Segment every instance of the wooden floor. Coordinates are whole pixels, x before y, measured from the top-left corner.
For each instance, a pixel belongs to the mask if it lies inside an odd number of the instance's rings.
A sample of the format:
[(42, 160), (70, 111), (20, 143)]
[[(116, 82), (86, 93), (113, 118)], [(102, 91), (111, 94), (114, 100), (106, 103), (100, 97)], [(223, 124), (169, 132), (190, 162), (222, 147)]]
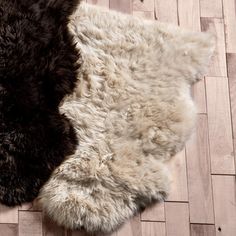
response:
[[(111, 236), (216, 236), (236, 236), (236, 204), (235, 155), (234, 148), (236, 144), (236, 0), (143, 0), (143, 4), (140, 0), (87, 0), (88, 2), (107, 7), (135, 15), (172, 23), (196, 31), (213, 31), (217, 36), (217, 50), (206, 77), (194, 87), (193, 94), (199, 110), (196, 132), (186, 146), (185, 150), (172, 161), (170, 167), (174, 173), (172, 191), (168, 201), (144, 212), (141, 216), (135, 218), (129, 222), (118, 232)], [(28, 204), (20, 208), (9, 209), (0, 205), (0, 236), (86, 236), (84, 232), (70, 232), (58, 227), (47, 219), (42, 217), (40, 210), (34, 209)]]

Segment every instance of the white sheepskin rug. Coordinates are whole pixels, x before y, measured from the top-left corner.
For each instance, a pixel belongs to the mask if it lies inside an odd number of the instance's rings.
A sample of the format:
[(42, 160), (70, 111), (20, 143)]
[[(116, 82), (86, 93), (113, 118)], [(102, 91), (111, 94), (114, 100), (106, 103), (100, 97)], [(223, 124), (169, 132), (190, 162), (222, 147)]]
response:
[(181, 150), (194, 128), (196, 111), (190, 93), (191, 85), (199, 79), (207, 67), (214, 48), (214, 38), (210, 35), (203, 33), (192, 33), (173, 26), (153, 21), (148, 21), (82, 3), (72, 17), (69, 26), (83, 59), (83, 66), (79, 73), (77, 88), (73, 95), (67, 98), (61, 107), (61, 112), (71, 119), (75, 128), (80, 141), (76, 154), (68, 158), (53, 174), (48, 182), (42, 189), (39, 199), (44, 211), (59, 224), (71, 229), (85, 228), (88, 232), (109, 232), (114, 230), (126, 220), (153, 202), (163, 200), (168, 196), (169, 182), (169, 176), (165, 162)]

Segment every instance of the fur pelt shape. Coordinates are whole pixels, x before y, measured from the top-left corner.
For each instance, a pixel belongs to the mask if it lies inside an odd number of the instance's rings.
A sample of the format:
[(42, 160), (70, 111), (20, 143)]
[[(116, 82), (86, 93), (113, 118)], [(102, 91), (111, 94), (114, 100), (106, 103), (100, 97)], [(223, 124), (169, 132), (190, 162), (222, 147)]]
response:
[(151, 203), (165, 199), (168, 193), (169, 183), (169, 176), (165, 162), (182, 149), (194, 126), (196, 110), (191, 97), (190, 91), (191, 85), (199, 79), (207, 68), (209, 60), (214, 50), (214, 37), (205, 33), (192, 33), (174, 26), (132, 17), (83, 3), (71, 17), (69, 27), (75, 42), (81, 53), (83, 63), (78, 78), (78, 82), (74, 94), (68, 97), (60, 108), (61, 113), (66, 115), (72, 122), (80, 142), (77, 152), (56, 169), (50, 179), (41, 190), (38, 200), (44, 211), (59, 224), (71, 229), (83, 228), (90, 232), (109, 232), (114, 230), (126, 220)]
[(79, 53), (75, 46), (67, 26), (69, 17), (75, 9), (80, 0), (72, 0), (68, 1), (60, 0), (0, 0), (0, 7), (0, 130), (0, 202), (9, 206), (20, 204), (24, 202), (31, 201), (36, 197), (42, 184), (47, 180), (54, 169), (68, 156), (75, 152), (77, 145), (77, 139), (75, 131), (68, 118), (59, 113), (59, 106), (65, 95), (72, 93), (77, 80), (77, 71), (80, 65), (79, 58)]

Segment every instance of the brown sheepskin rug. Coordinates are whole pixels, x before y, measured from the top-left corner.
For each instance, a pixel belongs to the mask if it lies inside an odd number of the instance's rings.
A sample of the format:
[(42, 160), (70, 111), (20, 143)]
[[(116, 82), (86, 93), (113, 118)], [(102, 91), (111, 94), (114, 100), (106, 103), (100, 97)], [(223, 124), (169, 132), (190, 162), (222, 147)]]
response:
[(48, 182), (41, 190), (39, 200), (45, 212), (59, 224), (71, 229), (85, 228), (88, 232), (109, 232), (114, 230), (126, 220), (153, 202), (163, 200), (168, 196), (169, 182), (169, 177), (165, 162), (182, 149), (194, 126), (196, 110), (191, 97), (190, 91), (191, 85), (199, 79), (207, 67), (214, 48), (214, 38), (210, 35), (203, 33), (192, 33), (173, 26), (153, 21), (149, 21), (118, 13), (82, 3), (70, 20), (69, 27), (83, 58), (83, 62), (78, 79), (76, 90), (72, 96), (68, 97), (61, 107), (61, 113), (65, 114), (72, 122), (80, 142), (76, 154), (70, 157), (55, 171)]
[(67, 28), (69, 18), (81, 0), (0, 0), (0, 203), (11, 206), (19, 205), (34, 200), (43, 184), (47, 181), (52, 173), (65, 159), (68, 155), (72, 155), (76, 151), (78, 142), (76, 133), (69, 119), (59, 113), (59, 105), (67, 94), (72, 94), (77, 84), (77, 71), (80, 67), (79, 58), (79, 52), (75, 47), (72, 36)]

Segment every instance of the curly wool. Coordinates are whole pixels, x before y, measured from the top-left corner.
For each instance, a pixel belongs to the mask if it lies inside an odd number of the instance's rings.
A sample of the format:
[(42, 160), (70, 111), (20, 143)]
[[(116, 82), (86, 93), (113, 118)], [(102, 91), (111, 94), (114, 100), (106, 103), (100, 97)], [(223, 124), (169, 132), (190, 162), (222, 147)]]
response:
[(164, 162), (170, 158), (182, 149), (194, 126), (196, 111), (190, 93), (190, 88), (200, 77), (207, 67), (209, 59), (213, 52), (214, 39), (211, 35), (200, 33), (191, 33), (174, 26), (132, 17), (85, 4), (82, 4), (72, 16), (69, 25), (77, 46), (81, 51), (83, 61), (75, 93), (67, 98), (61, 107), (61, 112), (67, 116), (72, 122), (80, 142), (80, 146), (76, 153), (55, 170), (52, 176), (42, 189), (38, 199), (45, 212), (61, 225), (71, 229), (85, 228), (88, 232), (109, 232), (114, 230), (126, 220), (154, 201), (159, 201), (165, 199), (168, 193), (169, 183), (169, 176)]
[(0, 202), (7, 205), (12, 206), (33, 200), (38, 194), (40, 188), (48, 179), (53, 170), (68, 156), (75, 152), (77, 145), (77, 138), (73, 127), (68, 119), (59, 113), (58, 107), (65, 95), (72, 93), (77, 80), (77, 70), (80, 65), (78, 51), (73, 44), (72, 37), (67, 28), (68, 19), (80, 0), (72, 0), (68, 1), (60, 0), (0, 0), (0, 16), (1, 20), (0, 29), (0, 174)]

